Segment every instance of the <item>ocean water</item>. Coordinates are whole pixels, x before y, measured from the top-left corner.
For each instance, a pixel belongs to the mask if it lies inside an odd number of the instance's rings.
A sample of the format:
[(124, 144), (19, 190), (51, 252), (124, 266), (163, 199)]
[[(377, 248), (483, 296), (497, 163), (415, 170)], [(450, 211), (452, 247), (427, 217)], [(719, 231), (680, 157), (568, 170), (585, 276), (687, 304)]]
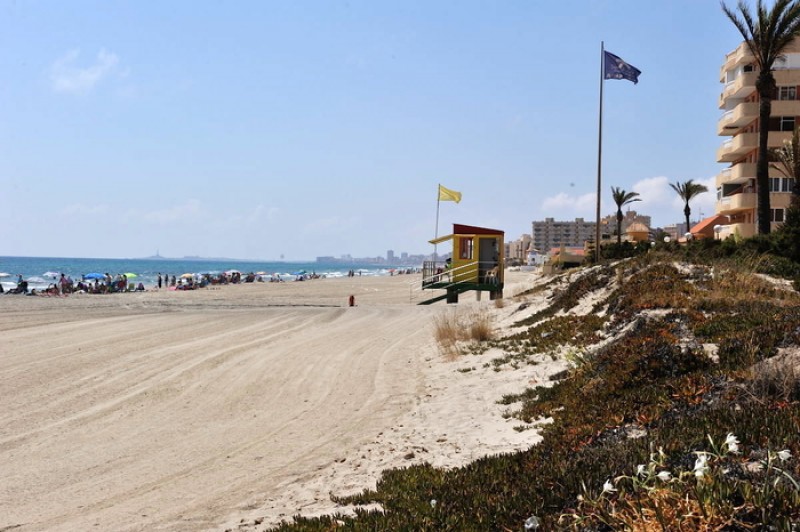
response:
[(184, 273), (212, 273), (216, 274), (236, 269), (244, 274), (263, 272), (269, 275), (276, 274), (286, 280), (295, 278), (300, 272), (313, 273), (328, 277), (343, 277), (351, 270), (362, 275), (388, 275), (395, 266), (351, 263), (293, 262), (269, 262), (226, 260), (182, 259), (105, 259), (41, 257), (0, 257), (0, 282), (6, 290), (15, 288), (17, 279), (20, 274), (29, 284), (29, 288), (45, 288), (59, 278), (61, 273), (72, 277), (76, 282), (89, 273), (111, 274), (111, 275), (132, 273), (137, 276), (131, 281), (137, 283), (141, 282), (147, 287), (155, 286), (158, 274), (180, 277)]

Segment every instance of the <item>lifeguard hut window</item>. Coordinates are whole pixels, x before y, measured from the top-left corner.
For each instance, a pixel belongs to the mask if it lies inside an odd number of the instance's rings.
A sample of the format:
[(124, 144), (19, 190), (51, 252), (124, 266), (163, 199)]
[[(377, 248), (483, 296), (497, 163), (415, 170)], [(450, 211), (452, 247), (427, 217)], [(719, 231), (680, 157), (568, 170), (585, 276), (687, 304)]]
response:
[(459, 238), (459, 258), (462, 259), (472, 260), (473, 256), (473, 242), (472, 238)]

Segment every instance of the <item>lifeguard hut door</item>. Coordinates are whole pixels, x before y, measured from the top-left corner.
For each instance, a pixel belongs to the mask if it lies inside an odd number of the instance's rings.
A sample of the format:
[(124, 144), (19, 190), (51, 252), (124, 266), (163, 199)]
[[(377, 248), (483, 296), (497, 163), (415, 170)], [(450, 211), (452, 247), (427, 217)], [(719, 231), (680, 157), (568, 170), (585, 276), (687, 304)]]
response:
[(496, 238), (481, 238), (479, 241), (478, 263), (479, 269), (479, 280), (485, 280), (487, 272), (498, 265), (498, 242)]

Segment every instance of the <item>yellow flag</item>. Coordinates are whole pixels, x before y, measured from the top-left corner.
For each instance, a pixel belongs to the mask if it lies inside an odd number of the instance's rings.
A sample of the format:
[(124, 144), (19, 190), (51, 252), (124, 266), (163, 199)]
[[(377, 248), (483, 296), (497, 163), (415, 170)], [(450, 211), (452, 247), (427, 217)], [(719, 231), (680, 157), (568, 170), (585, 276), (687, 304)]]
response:
[(461, 201), (462, 194), (456, 191), (448, 189), (441, 185), (439, 185), (439, 201), (453, 201), (457, 203)]

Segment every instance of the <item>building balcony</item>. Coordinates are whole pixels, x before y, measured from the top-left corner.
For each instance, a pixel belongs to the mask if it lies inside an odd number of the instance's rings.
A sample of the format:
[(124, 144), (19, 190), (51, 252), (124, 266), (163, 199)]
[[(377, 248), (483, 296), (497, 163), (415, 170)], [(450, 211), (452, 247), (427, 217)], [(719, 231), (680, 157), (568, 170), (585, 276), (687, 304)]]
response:
[[(725, 141), (717, 152), (717, 162), (735, 162), (748, 153), (758, 149), (758, 133), (745, 133), (737, 135), (732, 138)], [(768, 135), (768, 147), (779, 147), (783, 145), (784, 141), (791, 141), (792, 136), (792, 132), (788, 131), (770, 131)]]
[(756, 133), (740, 134), (724, 142), (717, 152), (717, 162), (734, 162), (751, 151), (757, 148), (758, 137)]
[(755, 102), (740, 103), (733, 109), (724, 113), (718, 123), (718, 135), (732, 135), (740, 128), (752, 122), (758, 118), (759, 110), (759, 104)]
[(743, 98), (755, 91), (756, 73), (752, 72), (741, 73), (737, 78), (730, 82), (726, 83), (720, 95), (718, 105), (720, 109), (725, 109), (728, 99), (735, 98)]
[(732, 70), (741, 65), (752, 63), (754, 59), (745, 43), (741, 43), (737, 48), (725, 55), (725, 60), (720, 71), (720, 81), (724, 82), (728, 71)]
[(725, 169), (717, 175), (716, 185), (720, 186), (724, 184), (744, 184), (750, 179), (756, 178), (756, 163), (740, 163)]
[(738, 213), (743, 211), (754, 210), (756, 207), (757, 194), (754, 192), (740, 192), (724, 197), (716, 203), (716, 213), (720, 215), (729, 215)]
[(740, 238), (750, 238), (756, 234), (756, 226), (752, 223), (733, 223), (735, 224), (723, 225), (717, 238), (724, 239), (730, 236), (736, 236)]

